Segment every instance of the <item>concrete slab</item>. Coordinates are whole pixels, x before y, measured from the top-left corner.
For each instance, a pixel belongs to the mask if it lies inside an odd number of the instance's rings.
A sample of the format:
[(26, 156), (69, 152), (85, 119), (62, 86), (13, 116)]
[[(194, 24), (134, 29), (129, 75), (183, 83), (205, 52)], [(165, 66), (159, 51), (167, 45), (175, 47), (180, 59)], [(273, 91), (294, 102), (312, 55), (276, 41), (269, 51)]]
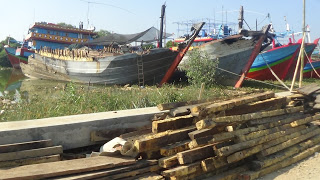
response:
[(149, 108), (144, 108), (127, 110), (106, 112), (87, 114), (67, 116), (31, 120), (0, 123), (0, 145), (14, 143), (29, 141), (48, 139), (52, 139), (53, 145), (62, 145), (65, 150), (75, 148), (82, 147), (94, 144), (95, 143), (90, 142), (90, 132), (98, 130), (113, 130), (129, 128), (137, 128), (151, 124), (151, 120), (153, 115), (160, 112), (157, 107), (151, 107)]

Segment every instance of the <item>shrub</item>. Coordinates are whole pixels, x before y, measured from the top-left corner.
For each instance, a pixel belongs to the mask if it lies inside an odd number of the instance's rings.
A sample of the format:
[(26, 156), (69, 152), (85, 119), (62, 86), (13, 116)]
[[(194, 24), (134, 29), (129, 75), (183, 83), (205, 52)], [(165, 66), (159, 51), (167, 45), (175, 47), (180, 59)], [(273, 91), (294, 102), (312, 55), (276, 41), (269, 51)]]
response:
[(218, 63), (219, 62), (210, 60), (209, 55), (205, 52), (200, 49), (192, 49), (194, 50), (190, 51), (188, 59), (186, 61), (184, 67), (183, 65), (183, 70), (185, 70), (188, 78), (189, 83), (190, 83), (197, 86), (201, 85), (203, 83), (207, 86), (212, 86), (215, 82), (215, 71)]

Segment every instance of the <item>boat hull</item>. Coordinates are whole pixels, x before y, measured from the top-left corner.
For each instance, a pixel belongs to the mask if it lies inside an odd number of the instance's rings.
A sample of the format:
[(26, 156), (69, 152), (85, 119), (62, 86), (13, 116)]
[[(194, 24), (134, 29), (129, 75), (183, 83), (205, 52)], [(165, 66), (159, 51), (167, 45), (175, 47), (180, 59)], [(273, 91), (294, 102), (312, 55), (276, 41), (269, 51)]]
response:
[[(303, 77), (306, 78), (315, 78), (320, 79), (320, 78), (317, 74), (318, 73), (320, 75), (320, 61), (312, 61), (310, 65), (309, 61), (305, 66), (303, 72)], [(313, 69), (314, 68), (317, 72), (317, 73), (315, 73)], [(312, 65), (314, 67), (312, 68)]]
[(215, 74), (215, 79), (216, 83), (224, 85), (233, 86), (239, 81), (239, 76), (243, 71), (244, 67), (247, 65), (251, 55), (252, 54), (256, 44), (256, 40), (252, 39), (248, 40), (243, 38), (239, 35), (235, 36), (231, 36), (227, 38), (219, 40), (209, 42), (201, 46), (200, 45), (200, 49), (208, 54), (210, 59), (217, 62), (217, 67)]
[(156, 49), (149, 52), (151, 53), (140, 56), (134, 53), (131, 53), (118, 56), (109, 56), (92, 62), (82, 61), (73, 61), (61, 60), (47, 57), (37, 54), (29, 57), (29, 64), (22, 64), (21, 67), (24, 74), (28, 76), (45, 79), (49, 79), (87, 83), (110, 84), (117, 84), (121, 85), (128, 84), (134, 84), (138, 82), (138, 67), (137, 62), (138, 58), (142, 58), (144, 79), (145, 83), (151, 84), (155, 84), (159, 82), (166, 72), (179, 52), (174, 52), (168, 49)]
[(295, 58), (299, 51), (300, 44), (299, 43), (295, 43), (269, 50), (269, 51), (259, 54), (254, 61), (247, 75), (247, 79), (248, 78), (259, 80), (276, 80), (275, 76), (272, 74), (267, 65), (268, 64), (269, 66), (278, 77), (283, 80), (286, 76), (289, 70), (293, 63)]
[(24, 56), (23, 57), (24, 51), (21, 51), (21, 49), (19, 49), (19, 54), (23, 54), (21, 55), (16, 55), (16, 49), (14, 48), (8, 47), (6, 48), (5, 49), (6, 53), (11, 64), (13, 68), (18, 69), (22, 68), (20, 67), (20, 63), (22, 63), (27, 64), (28, 62), (28, 58)]

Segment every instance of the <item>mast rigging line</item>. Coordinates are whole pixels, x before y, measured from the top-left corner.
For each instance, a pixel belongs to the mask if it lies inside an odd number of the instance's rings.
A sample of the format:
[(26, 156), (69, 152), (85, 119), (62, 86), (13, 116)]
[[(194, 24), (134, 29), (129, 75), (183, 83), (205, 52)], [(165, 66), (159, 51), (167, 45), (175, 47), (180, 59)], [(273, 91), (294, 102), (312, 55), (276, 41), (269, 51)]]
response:
[(136, 15), (136, 14), (132, 12), (127, 9), (123, 8), (110, 4), (100, 2), (90, 1), (85, 0), (81, 0), (79, 1), (87, 2), (89, 4), (96, 4), (108, 6), (113, 7), (119, 9), (120, 9), (129, 13)]

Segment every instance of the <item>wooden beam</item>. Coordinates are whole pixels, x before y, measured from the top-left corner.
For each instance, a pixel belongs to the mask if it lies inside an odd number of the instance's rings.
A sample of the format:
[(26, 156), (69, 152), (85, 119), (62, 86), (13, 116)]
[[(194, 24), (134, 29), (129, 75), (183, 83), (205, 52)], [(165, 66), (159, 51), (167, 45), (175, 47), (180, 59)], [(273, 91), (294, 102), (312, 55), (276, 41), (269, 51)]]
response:
[(290, 157), (280, 162), (268, 167), (263, 169), (259, 171), (250, 171), (242, 173), (239, 177), (239, 179), (256, 179), (260, 177), (288, 166), (306, 158), (313, 155), (315, 152), (319, 152), (320, 150), (320, 145), (317, 145), (304, 151), (292, 157)]
[(10, 167), (26, 165), (35, 164), (45, 163), (50, 162), (60, 161), (61, 160), (60, 155), (52, 155), (48, 156), (45, 156), (30, 158), (21, 159), (8, 161), (1, 161), (0, 164), (0, 168)]
[(172, 155), (174, 156), (164, 157), (160, 159), (159, 160), (159, 166), (163, 168), (166, 168), (167, 169), (177, 165), (179, 165), (178, 159), (176, 155)]
[(177, 117), (161, 120), (155, 121), (152, 122), (152, 132), (155, 133), (163, 132), (169, 130), (174, 130), (190, 126), (193, 124), (194, 117), (191, 115), (187, 115), (183, 116)]
[(320, 135), (318, 135), (306, 141), (288, 148), (283, 151), (278, 152), (272, 155), (268, 156), (264, 159), (260, 161), (259, 160), (251, 161), (249, 164), (249, 168), (252, 170), (257, 171), (272, 165), (280, 162), (287, 158), (288, 158), (311, 147), (320, 143)]
[(175, 143), (171, 145), (163, 147), (160, 148), (160, 154), (163, 156), (171, 156), (177, 154), (179, 152), (181, 152), (189, 149), (189, 146), (188, 146), (190, 142), (190, 140), (186, 140), (186, 141)]
[(246, 114), (251, 113), (263, 110), (272, 110), (284, 108), (287, 104), (287, 98), (285, 97), (276, 97), (274, 98), (268, 99), (260, 101), (242, 105), (241, 106), (237, 106), (231, 109), (225, 111), (226, 115), (227, 116), (235, 115)]
[(44, 156), (61, 154), (63, 153), (63, 149), (62, 146), (52, 146), (54, 147), (49, 147), (36, 149), (26, 150), (14, 152), (5, 153), (1, 153), (0, 156), (0, 162), (3, 161), (8, 161), (22, 159), (27, 158), (31, 158)]
[(4, 153), (20, 151), (33, 149), (42, 148), (48, 147), (53, 145), (51, 140), (50, 139), (48, 140), (32, 141), (28, 142), (18, 143), (10, 144), (0, 145), (0, 153)]
[(274, 153), (282, 150), (298, 143), (314, 136), (318, 134), (320, 134), (320, 129), (317, 129), (315, 130), (303, 135), (287, 141), (278, 145), (271, 147), (260, 152), (262, 156), (267, 156)]
[(135, 148), (139, 151), (137, 152), (144, 152), (154, 150), (159, 150), (161, 147), (166, 146), (170, 144), (188, 139), (188, 133), (194, 131), (196, 128), (193, 126), (182, 129), (173, 131), (168, 131), (155, 134), (136, 140), (134, 144)]
[(224, 132), (225, 128), (225, 126), (217, 126), (217, 127), (209, 129), (204, 129), (198, 130), (191, 132), (188, 134), (191, 140), (192, 140), (208, 136), (216, 134), (223, 132)]
[(100, 156), (98, 157), (85, 158), (79, 159), (71, 160), (46, 163), (23, 166), (18, 167), (5, 170), (0, 170), (0, 179), (41, 179), (55, 177), (65, 175), (80, 173), (93, 171), (98, 170), (111, 168), (129, 165), (136, 163), (135, 159), (131, 158), (121, 157), (123, 158)]
[(295, 118), (299, 119), (307, 117), (307, 115), (301, 112), (297, 112), (299, 113), (285, 114), (280, 116), (272, 117), (263, 118), (261, 119), (251, 120), (248, 122), (250, 126), (253, 126), (266, 124), (270, 123), (277, 122), (281, 121), (285, 119), (291, 118), (295, 119)]
[[(157, 106), (160, 111), (167, 110), (168, 110), (179, 107), (184, 106), (193, 105), (203, 103), (208, 103), (206, 102), (212, 103), (214, 104), (214, 100), (193, 100), (195, 101), (190, 101), (178, 102), (168, 103), (162, 104), (158, 104)], [(209, 101), (213, 101), (211, 102)]]
[(187, 164), (192, 163), (196, 161), (204, 159), (209, 157), (214, 156), (213, 145), (209, 145), (201, 147), (200, 147), (189, 150), (184, 151), (179, 153), (177, 153), (177, 157), (179, 162), (179, 164)]
[(150, 173), (146, 173), (132, 177), (124, 178), (120, 179), (122, 180), (164, 180), (166, 179), (162, 176), (154, 172), (148, 172)]
[(194, 114), (199, 114), (200, 119), (201, 118), (205, 117), (210, 114), (212, 114), (216, 112), (225, 110), (230, 109), (236, 106), (238, 106), (252, 102), (257, 101), (263, 100), (267, 99), (272, 98), (275, 96), (274, 92), (266, 92), (264, 93), (256, 94), (248, 96), (237, 98), (230, 100), (218, 103), (216, 103), (206, 106), (197, 106), (191, 109), (191, 113)]
[(308, 85), (297, 89), (297, 92), (302, 93), (300, 94), (306, 95), (308, 96), (317, 91), (320, 90), (320, 86), (318, 84), (312, 83), (314, 84), (310, 84)]
[(179, 166), (178, 167), (163, 171), (162, 174), (164, 176), (170, 178), (168, 177), (175, 176), (186, 176), (186, 175), (200, 171), (202, 171), (201, 167), (201, 163), (200, 162), (196, 162), (191, 164)]
[(146, 168), (137, 169), (127, 172), (120, 173), (109, 176), (104, 177), (100, 178), (94, 178), (97, 180), (102, 179), (100, 180), (111, 179), (120, 179), (130, 177), (134, 177), (138, 175), (146, 173), (160, 171), (158, 170), (163, 169), (160, 166), (156, 165), (151, 165), (153, 166), (144, 167)]

